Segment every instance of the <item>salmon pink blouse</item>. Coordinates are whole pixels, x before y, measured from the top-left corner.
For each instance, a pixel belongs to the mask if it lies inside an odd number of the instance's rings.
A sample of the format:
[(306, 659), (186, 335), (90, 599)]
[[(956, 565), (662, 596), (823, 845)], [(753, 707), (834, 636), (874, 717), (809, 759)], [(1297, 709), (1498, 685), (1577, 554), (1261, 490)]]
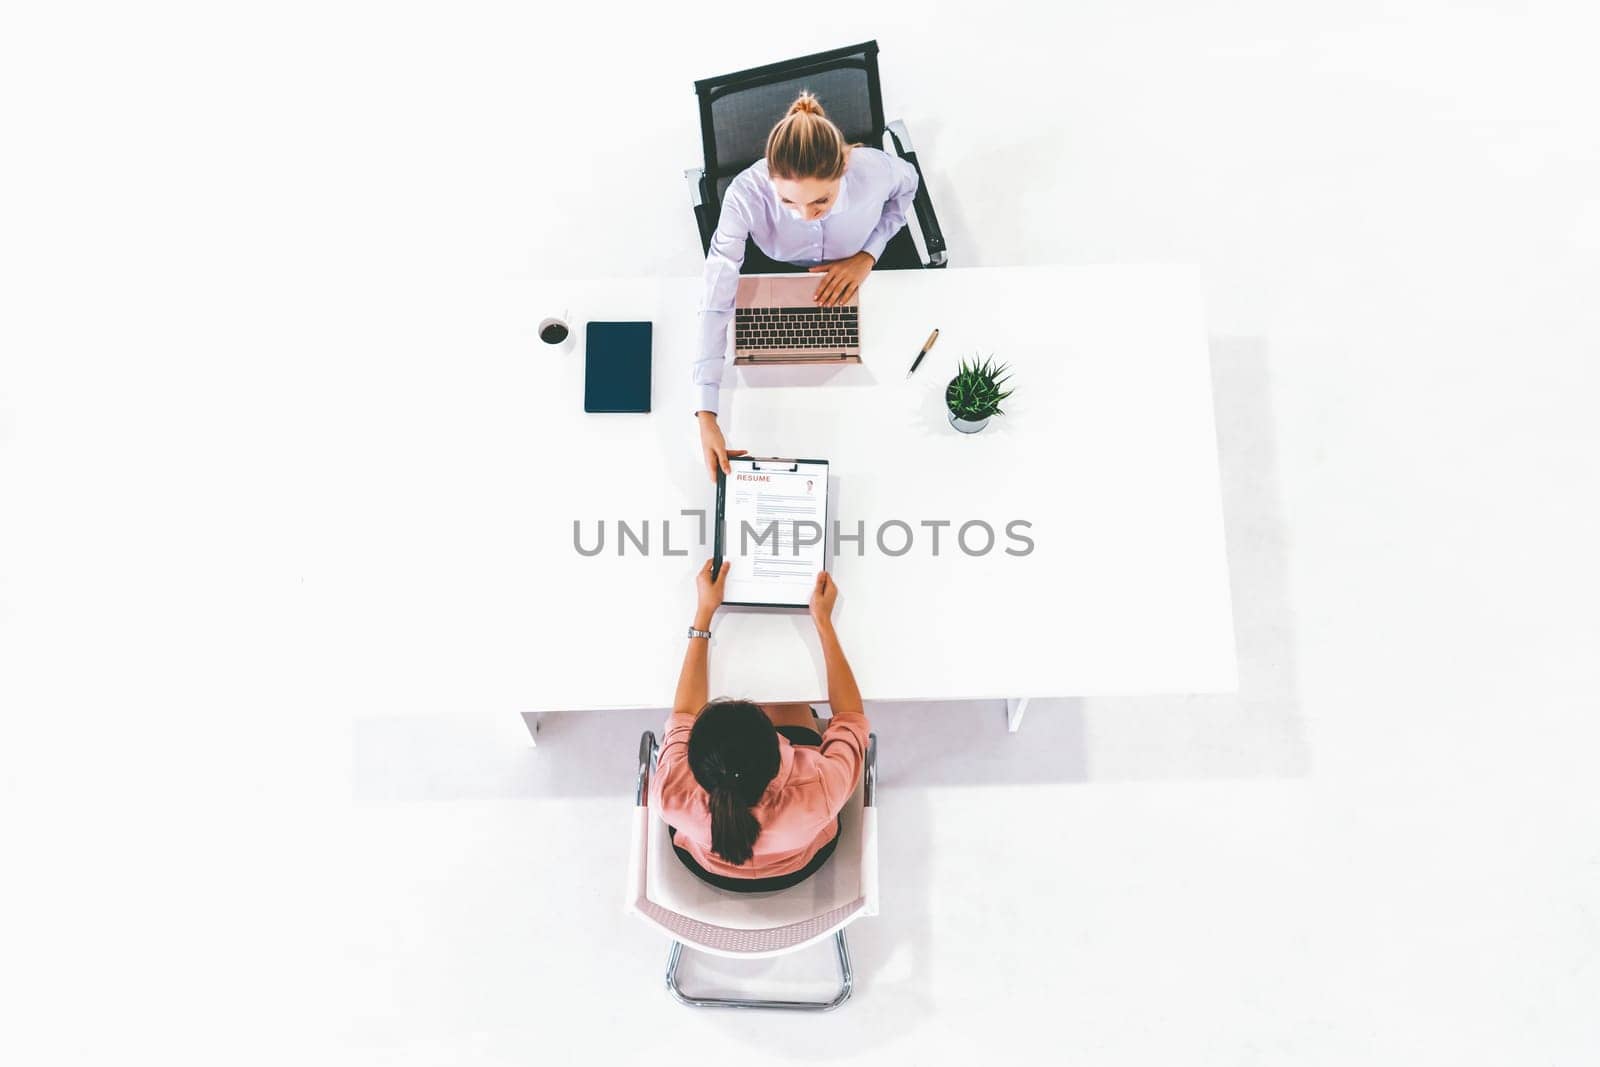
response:
[(777, 772), (752, 812), (761, 827), (751, 860), (743, 866), (733, 866), (712, 851), (708, 793), (696, 782), (687, 760), (688, 740), (696, 715), (677, 711), (669, 717), (652, 782), (649, 804), (676, 832), (674, 844), (685, 851), (707, 872), (734, 878), (764, 878), (788, 874), (803, 868), (823, 846), (837, 835), (837, 816), (853, 793), (865, 763), (869, 726), (865, 714), (834, 714), (823, 734), (821, 747), (796, 746), (779, 734), (780, 762)]

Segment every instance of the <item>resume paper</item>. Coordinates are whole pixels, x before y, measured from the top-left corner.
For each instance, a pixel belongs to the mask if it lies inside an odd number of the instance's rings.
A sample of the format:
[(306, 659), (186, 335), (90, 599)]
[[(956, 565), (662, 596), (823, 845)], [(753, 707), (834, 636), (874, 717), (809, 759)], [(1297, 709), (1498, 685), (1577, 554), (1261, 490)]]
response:
[(807, 606), (817, 573), (824, 569), (827, 525), (828, 466), (826, 462), (732, 459), (723, 489), (722, 557), (734, 564), (726, 583), (724, 602), (730, 604), (790, 606)]

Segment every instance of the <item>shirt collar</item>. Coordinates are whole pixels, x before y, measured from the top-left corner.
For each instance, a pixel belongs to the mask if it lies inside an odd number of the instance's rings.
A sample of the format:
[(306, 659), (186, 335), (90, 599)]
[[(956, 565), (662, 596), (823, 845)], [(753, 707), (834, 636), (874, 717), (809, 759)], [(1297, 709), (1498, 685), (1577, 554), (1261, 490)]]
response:
[(848, 200), (848, 188), (850, 183), (848, 161), (845, 173), (841, 177), (838, 193), (828, 213), (823, 216), (823, 221), (845, 210)]

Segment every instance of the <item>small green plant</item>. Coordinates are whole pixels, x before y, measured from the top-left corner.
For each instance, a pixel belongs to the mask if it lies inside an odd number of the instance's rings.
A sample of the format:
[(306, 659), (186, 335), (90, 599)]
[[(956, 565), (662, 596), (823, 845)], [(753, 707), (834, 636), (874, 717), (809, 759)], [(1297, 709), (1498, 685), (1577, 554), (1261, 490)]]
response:
[(960, 360), (957, 373), (947, 387), (946, 396), (947, 407), (955, 418), (970, 422), (979, 422), (997, 414), (1005, 414), (999, 404), (1014, 392), (1000, 389), (1009, 377), (1007, 364), (994, 364), (992, 356), (979, 361)]

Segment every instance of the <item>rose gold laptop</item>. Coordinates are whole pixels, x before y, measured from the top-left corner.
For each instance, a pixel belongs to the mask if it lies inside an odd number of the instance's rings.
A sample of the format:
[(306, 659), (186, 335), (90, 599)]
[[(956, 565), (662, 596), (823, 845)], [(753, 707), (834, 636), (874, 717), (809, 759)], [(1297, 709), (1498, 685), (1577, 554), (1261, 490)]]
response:
[(823, 307), (814, 302), (814, 295), (824, 276), (820, 274), (789, 274), (751, 275), (740, 278), (735, 295), (735, 364), (831, 364), (860, 362), (858, 293), (839, 305)]

